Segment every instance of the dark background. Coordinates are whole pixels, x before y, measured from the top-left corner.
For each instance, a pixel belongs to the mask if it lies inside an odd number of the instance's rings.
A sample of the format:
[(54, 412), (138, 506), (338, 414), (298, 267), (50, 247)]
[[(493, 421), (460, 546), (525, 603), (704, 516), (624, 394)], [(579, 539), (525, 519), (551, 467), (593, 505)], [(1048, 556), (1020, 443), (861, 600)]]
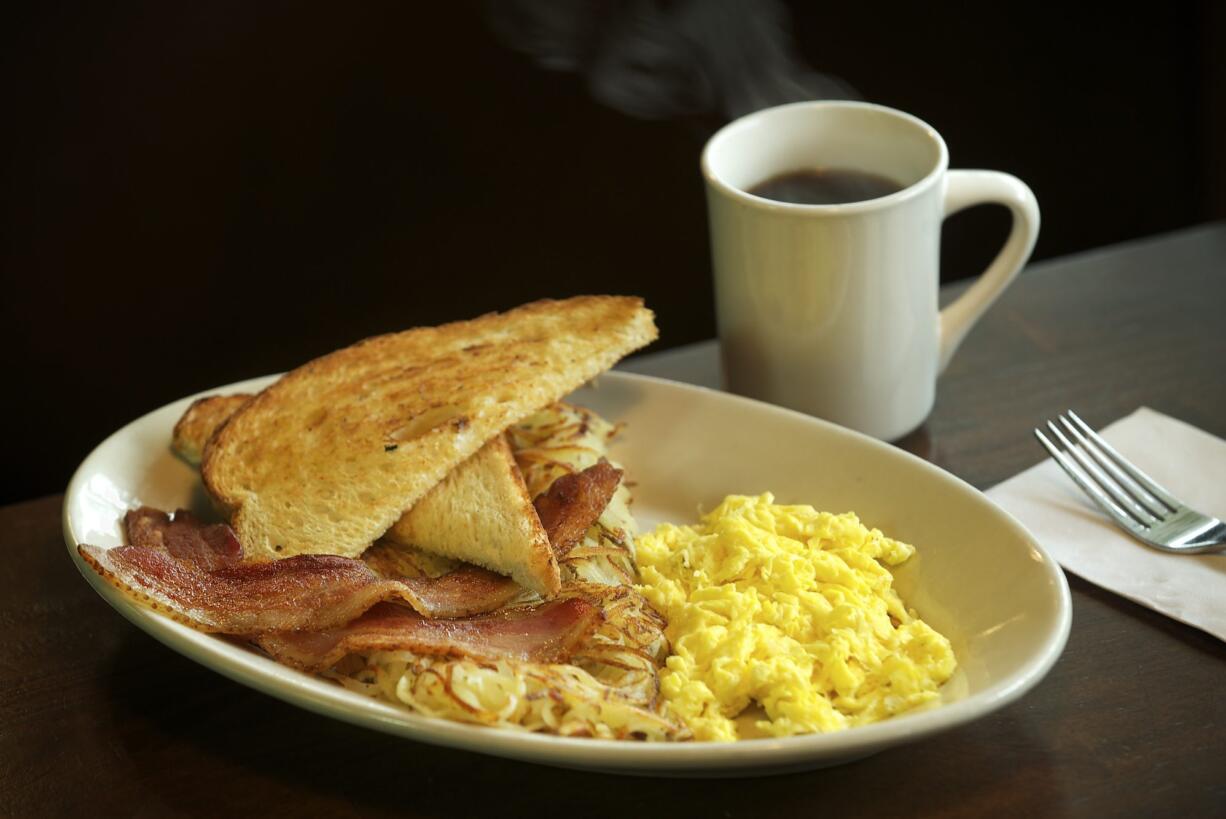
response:
[[(1225, 15), (1214, 3), (1149, 4), (1142, 13), (1114, 5), (1039, 13), (1014, 4), (777, 4), (693, 0), (687, 3), (475, 3), (438, 4), (160, 3), (33, 5), (3, 26), (4, 156), (0, 323), (7, 398), (3, 403), (6, 467), (0, 475), (0, 503), (62, 490), (76, 464), (105, 436), (134, 417), (188, 393), (289, 367), (366, 335), (466, 317), (541, 297), (593, 292), (640, 293), (656, 311), (663, 334), (656, 350), (709, 337), (715, 332), (699, 152), (708, 135), (744, 107), (797, 98), (788, 78), (746, 91), (735, 84), (793, 46), (793, 63), (831, 76), (810, 86), (910, 110), (943, 132), (954, 165), (1012, 171), (1035, 189), (1045, 219), (1035, 258), (1061, 255), (1226, 216)], [(946, 223), (943, 278), (971, 275), (985, 264), (1008, 228), (1005, 215), (983, 207)], [(617, 43), (628, 43), (620, 86), (601, 79)]]

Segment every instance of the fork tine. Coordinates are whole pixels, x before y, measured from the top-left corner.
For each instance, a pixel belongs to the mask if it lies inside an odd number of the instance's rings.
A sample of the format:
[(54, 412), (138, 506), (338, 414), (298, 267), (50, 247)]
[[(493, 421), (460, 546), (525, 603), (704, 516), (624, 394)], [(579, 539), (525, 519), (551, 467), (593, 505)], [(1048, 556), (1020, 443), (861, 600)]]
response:
[(1157, 521), (1155, 517), (1134, 502), (1090, 459), (1064, 435), (1063, 431), (1049, 420), (1046, 425), (1065, 447), (1065, 454), (1072, 457), (1097, 486), (1111, 497), (1115, 504), (1138, 523), (1144, 526), (1151, 526)]
[(1062, 414), (1058, 420), (1077, 440), (1080, 445), (1079, 450), (1090, 456), (1098, 466), (1110, 473), (1115, 483), (1127, 498), (1128, 503), (1137, 511), (1143, 511), (1155, 519), (1160, 519), (1168, 515), (1173, 510), (1168, 510), (1162, 502), (1152, 497), (1133, 481), (1106, 455), (1092, 446), (1086, 436)]
[(1142, 471), (1133, 465), (1092, 429), (1072, 410), (1068, 410), (1068, 414), (1087, 436), (1091, 442), (1116, 463), (1120, 469), (1134, 481), (1139, 487), (1164, 504), (1172, 512), (1177, 511), (1181, 505), (1171, 494), (1155, 481)]
[(1135, 520), (1116, 505), (1112, 499), (1087, 477), (1081, 471), (1071, 459), (1048, 440), (1037, 427), (1033, 431), (1038, 440), (1070, 477), (1098, 506), (1121, 526), (1131, 532), (1140, 535), (1142, 530), (1140, 526)]

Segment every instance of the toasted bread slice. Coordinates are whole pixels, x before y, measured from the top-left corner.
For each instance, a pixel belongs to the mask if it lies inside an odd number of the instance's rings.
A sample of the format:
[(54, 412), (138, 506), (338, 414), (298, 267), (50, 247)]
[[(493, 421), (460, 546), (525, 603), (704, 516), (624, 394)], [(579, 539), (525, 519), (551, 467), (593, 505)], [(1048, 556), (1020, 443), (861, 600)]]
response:
[(541, 523), (505, 435), (499, 434), (472, 457), (460, 464), (398, 520), (384, 536), (392, 542), (415, 546), (432, 553), (473, 563), (510, 576), (521, 585), (548, 597), (555, 595), (560, 587), (559, 567), (548, 537)]
[(249, 392), (230, 395), (217, 395), (201, 398), (192, 403), (174, 427), (172, 442), (172, 449), (187, 462), (193, 465), (200, 465), (205, 445), (215, 430), (223, 423), (240, 407), (253, 397)]
[(201, 470), (208, 491), (226, 513), (249, 554), (279, 557), (310, 552), (357, 556), (457, 466), (516, 421), (562, 397), (657, 336), (652, 314), (636, 297), (587, 296), (560, 301), (543, 301), (473, 320), (372, 338), (308, 363), (283, 377), (243, 406), (207, 441)]
[[(392, 543), (415, 547), (439, 556), (470, 562), (512, 577), (521, 585), (549, 598), (558, 592), (560, 582), (558, 564), (505, 436), (498, 435), (455, 469), (400, 518), (384, 537)], [(249, 393), (226, 396), (211, 396), (195, 401), (176, 425), (171, 447), (190, 463), (199, 464), (200, 453), (215, 430), (240, 406), (252, 397)]]

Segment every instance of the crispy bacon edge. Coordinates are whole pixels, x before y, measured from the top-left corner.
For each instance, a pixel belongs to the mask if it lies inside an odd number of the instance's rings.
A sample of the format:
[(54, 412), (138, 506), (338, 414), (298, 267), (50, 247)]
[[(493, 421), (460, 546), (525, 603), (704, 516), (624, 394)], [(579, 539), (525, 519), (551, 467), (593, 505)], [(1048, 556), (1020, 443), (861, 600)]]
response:
[(243, 560), (243, 550), (234, 531), (226, 523), (206, 524), (187, 510), (179, 509), (172, 516), (159, 509), (144, 506), (127, 511), (123, 519), (128, 545), (162, 549), (178, 559), (188, 561), (207, 571), (238, 564)]
[(622, 478), (622, 471), (601, 458), (599, 462), (579, 472), (567, 474), (556, 479), (549, 488), (535, 499), (534, 505), (557, 558), (562, 559), (581, 541), (587, 531), (599, 518), (611, 500)]
[(301, 555), (274, 562), (243, 562), (237, 540), (216, 531), (220, 525), (207, 525), (188, 514), (174, 517), (143, 507), (124, 518), (132, 545), (105, 549), (87, 544), (78, 545), (78, 553), (95, 572), (127, 596), (186, 625), (208, 632), (248, 635), (276, 630), (327, 629), (348, 623), (379, 602), (398, 599), (428, 618), (462, 617), (498, 609), (523, 592), (513, 580), (477, 567), (465, 567), (437, 578), (381, 578), (359, 560), (329, 555)]
[(319, 671), (333, 666), (348, 654), (378, 651), (410, 651), (419, 655), (468, 657), (490, 661), (509, 659), (547, 663), (565, 662), (604, 620), (599, 607), (582, 598), (575, 597), (463, 619), (447, 620), (425, 618), (403, 607), (387, 603), (377, 604), (356, 620), (340, 629), (311, 632), (276, 632), (257, 636), (254, 642), (278, 662), (308, 671)]

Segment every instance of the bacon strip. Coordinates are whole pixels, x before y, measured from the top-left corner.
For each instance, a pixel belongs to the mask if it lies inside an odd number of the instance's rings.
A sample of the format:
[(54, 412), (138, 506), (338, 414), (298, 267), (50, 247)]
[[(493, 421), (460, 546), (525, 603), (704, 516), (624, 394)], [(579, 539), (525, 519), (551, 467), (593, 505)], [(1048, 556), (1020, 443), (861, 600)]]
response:
[(498, 609), (523, 593), (523, 588), (510, 578), (477, 566), (466, 565), (436, 578), (424, 577), (404, 578), (394, 581), (406, 590), (399, 597), (407, 602), (418, 612), (428, 618), (447, 618), (486, 613)]
[(622, 472), (602, 458), (598, 463), (580, 472), (565, 475), (555, 480), (548, 490), (535, 498), (534, 505), (557, 558), (562, 559), (582, 539), (588, 528), (595, 523), (609, 503), (621, 480)]
[(106, 550), (83, 543), (78, 550), (84, 560), (106, 580), (125, 593), (187, 625), (206, 631), (249, 636), (267, 631), (334, 628), (352, 620), (383, 600), (401, 600), (428, 618), (458, 617), (496, 610), (523, 592), (511, 579), (477, 567), (465, 567), (437, 578), (382, 578), (359, 560), (329, 555), (301, 555), (274, 562), (241, 562), (241, 549), (228, 526), (207, 525), (187, 513), (178, 513), (173, 520), (155, 510), (139, 509), (125, 517), (131, 545)]
[(148, 507), (142, 507), (126, 512), (124, 522), (129, 545), (165, 550), (175, 557), (190, 562), (207, 571), (238, 564), (243, 558), (242, 547), (232, 529), (226, 524), (206, 525), (187, 510), (177, 510), (173, 518), (163, 511)]
[(375, 606), (358, 619), (343, 628), (317, 632), (269, 633), (257, 637), (255, 642), (277, 661), (306, 670), (316, 671), (329, 668), (349, 653), (377, 651), (411, 651), (420, 655), (464, 656), (488, 660), (506, 658), (538, 662), (564, 662), (603, 619), (599, 608), (581, 597), (545, 603), (534, 607), (509, 610), (472, 618), (453, 620), (428, 619), (400, 606), (384, 603)]
[(82, 543), (78, 552), (102, 577), (122, 591), (185, 624), (207, 632), (248, 635), (277, 630), (319, 630), (343, 625), (383, 600), (401, 600), (428, 617), (457, 617), (497, 609), (522, 591), (512, 580), (476, 567), (467, 567), (439, 578), (382, 579), (358, 560), (328, 555), (299, 555), (279, 561), (247, 563), (206, 571), (163, 550), (137, 546), (118, 547), (108, 550)]

